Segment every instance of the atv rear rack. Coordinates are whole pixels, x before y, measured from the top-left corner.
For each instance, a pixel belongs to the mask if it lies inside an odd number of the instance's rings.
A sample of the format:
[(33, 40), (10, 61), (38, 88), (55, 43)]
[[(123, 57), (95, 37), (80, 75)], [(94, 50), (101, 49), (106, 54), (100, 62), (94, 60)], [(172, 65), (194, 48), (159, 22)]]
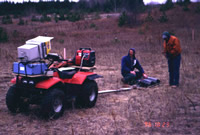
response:
[(91, 71), (92, 72), (97, 69), (94, 65), (94, 67), (87, 67), (73, 66), (69, 66), (77, 69), (81, 69), (81, 71)]

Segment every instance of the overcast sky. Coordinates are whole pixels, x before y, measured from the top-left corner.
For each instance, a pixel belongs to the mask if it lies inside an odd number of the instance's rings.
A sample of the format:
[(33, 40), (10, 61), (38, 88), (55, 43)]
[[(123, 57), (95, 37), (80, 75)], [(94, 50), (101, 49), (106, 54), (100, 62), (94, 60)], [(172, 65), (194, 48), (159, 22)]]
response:
[[(161, 3), (165, 3), (167, 1), (165, 0), (144, 0), (144, 3), (147, 4), (153, 2)], [(13, 2), (17, 3), (17, 2), (30, 1), (28, 0), (0, 0), (0, 2), (5, 1)], [(71, 1), (77, 2), (80, 0), (68, 0)], [(32, 1), (38, 2), (40, 0), (29, 0)], [(198, 0), (190, 0), (194, 2)], [(42, 0), (45, 1), (50, 1), (48, 0)], [(59, 1), (63, 1), (65, 0), (61, 0)], [(177, 0), (172, 0), (175, 1)]]

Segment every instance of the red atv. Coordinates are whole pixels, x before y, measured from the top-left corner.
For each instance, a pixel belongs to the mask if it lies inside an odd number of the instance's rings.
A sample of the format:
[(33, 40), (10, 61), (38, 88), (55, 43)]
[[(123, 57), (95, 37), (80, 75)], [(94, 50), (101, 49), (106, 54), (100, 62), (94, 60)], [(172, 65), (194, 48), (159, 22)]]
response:
[[(14, 113), (21, 111), (27, 111), (30, 104), (40, 105), (41, 109), (41, 113), (44, 117), (53, 118), (57, 118), (62, 115), (67, 103), (72, 102), (81, 107), (90, 108), (95, 106), (97, 100), (98, 94), (98, 87), (95, 79), (103, 76), (98, 75), (93, 72), (95, 61), (95, 52), (89, 48), (80, 48), (76, 53), (76, 57), (72, 60), (68, 60), (62, 59), (58, 54), (52, 54), (48, 53), (45, 59), (41, 59), (36, 61), (26, 61), (20, 60), (20, 62), (14, 62), (13, 67), (13, 71), (16, 75), (16, 77), (10, 81), (15, 85), (10, 87), (7, 93), (6, 98), (6, 104), (9, 110)], [(83, 66), (87, 66), (84, 69)]]

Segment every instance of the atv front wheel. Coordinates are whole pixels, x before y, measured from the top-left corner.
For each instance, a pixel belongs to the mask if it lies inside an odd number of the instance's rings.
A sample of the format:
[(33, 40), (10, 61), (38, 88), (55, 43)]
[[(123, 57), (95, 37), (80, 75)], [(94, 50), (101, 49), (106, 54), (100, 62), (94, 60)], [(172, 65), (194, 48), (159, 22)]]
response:
[(52, 90), (46, 94), (43, 100), (42, 99), (41, 108), (41, 112), (44, 117), (47, 118), (55, 119), (62, 115), (64, 111), (64, 92), (58, 89), (54, 89)]
[(95, 106), (97, 100), (98, 94), (98, 87), (96, 82), (92, 80), (92, 81), (87, 80), (82, 86), (81, 93), (78, 97), (77, 101), (79, 105), (80, 104), (83, 107), (90, 108)]
[(12, 113), (16, 113), (19, 108), (20, 98), (19, 97), (19, 93), (17, 93), (17, 90), (16, 85), (14, 85), (10, 87), (6, 95), (6, 104), (8, 108)]

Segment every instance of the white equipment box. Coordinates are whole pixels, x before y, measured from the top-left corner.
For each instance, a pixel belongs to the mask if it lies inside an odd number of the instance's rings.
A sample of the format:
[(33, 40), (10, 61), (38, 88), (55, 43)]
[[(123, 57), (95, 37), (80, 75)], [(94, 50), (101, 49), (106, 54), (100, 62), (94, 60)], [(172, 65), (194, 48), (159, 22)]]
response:
[(35, 60), (39, 58), (40, 58), (40, 57), (39, 53), (38, 48), (39, 50), (38, 45), (25, 45), (18, 47), (18, 57), (23, 59), (23, 61), (28, 61)]
[(53, 37), (38, 36), (38, 37), (28, 40), (25, 45), (18, 47), (18, 57), (23, 61), (31, 61), (35, 60), (44, 59), (50, 51), (51, 49), (51, 42), (50, 42)]

